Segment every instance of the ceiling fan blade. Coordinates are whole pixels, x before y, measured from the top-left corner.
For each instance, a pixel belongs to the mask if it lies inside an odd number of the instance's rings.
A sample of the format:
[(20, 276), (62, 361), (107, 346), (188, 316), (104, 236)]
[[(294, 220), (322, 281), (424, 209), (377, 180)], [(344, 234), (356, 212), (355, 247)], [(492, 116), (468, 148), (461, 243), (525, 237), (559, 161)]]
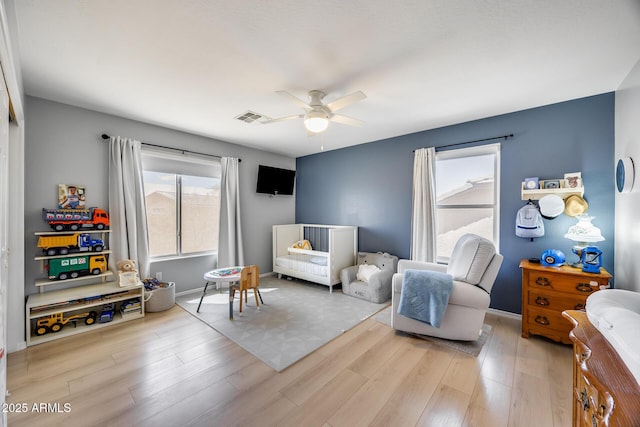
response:
[(365, 99), (366, 95), (361, 91), (358, 91), (351, 94), (345, 96), (329, 103), (325, 105), (333, 112), (337, 111), (350, 105)]
[(341, 115), (333, 114), (330, 119), (330, 121), (352, 126), (361, 126), (364, 122), (360, 120), (345, 116)]
[(266, 120), (259, 123), (265, 124), (269, 124), (274, 123), (291, 120), (295, 119), (304, 118), (304, 114), (299, 114), (301, 115), (296, 115), (288, 116), (272, 119)]
[(295, 96), (286, 91), (282, 90), (281, 91), (277, 91), (275, 92), (285, 97), (298, 106), (306, 110), (307, 109), (311, 108), (308, 104)]

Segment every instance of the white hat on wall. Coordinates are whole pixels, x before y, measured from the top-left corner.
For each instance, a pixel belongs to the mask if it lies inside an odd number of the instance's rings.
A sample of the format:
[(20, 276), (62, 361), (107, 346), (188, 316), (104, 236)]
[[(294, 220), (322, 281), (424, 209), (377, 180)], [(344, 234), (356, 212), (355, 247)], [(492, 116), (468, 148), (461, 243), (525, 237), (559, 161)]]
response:
[(543, 217), (547, 219), (552, 219), (558, 216), (564, 212), (565, 206), (563, 199), (559, 196), (554, 194), (544, 195), (539, 201), (540, 212)]

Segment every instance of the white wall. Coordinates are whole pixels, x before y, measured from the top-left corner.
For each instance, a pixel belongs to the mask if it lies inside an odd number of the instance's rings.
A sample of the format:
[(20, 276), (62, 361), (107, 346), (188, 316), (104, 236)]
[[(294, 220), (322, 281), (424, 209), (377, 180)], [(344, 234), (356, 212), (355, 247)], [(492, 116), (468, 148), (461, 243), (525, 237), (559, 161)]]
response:
[[(240, 166), (241, 205), (245, 254), (245, 262), (259, 265), (261, 273), (272, 271), (272, 225), (295, 222), (295, 196), (271, 197), (255, 193), (258, 165), (262, 164), (289, 169), (295, 169), (295, 159), (259, 150), (207, 138), (33, 97), (26, 97), (25, 167), (25, 255), (27, 260), (25, 271), (25, 295), (37, 293), (33, 280), (43, 277), (37, 262), (32, 260), (35, 253), (36, 238), (33, 232), (48, 230), (41, 216), (41, 208), (55, 207), (57, 186), (61, 183), (73, 183), (87, 187), (87, 206), (108, 207), (108, 144), (100, 137), (102, 133), (133, 138), (145, 142), (221, 156), (238, 157), (242, 159)], [(176, 282), (176, 291), (181, 292), (204, 286), (203, 273), (216, 267), (216, 259), (213, 255), (151, 264), (151, 273), (162, 271), (164, 280)]]
[(631, 193), (617, 193), (615, 197), (615, 283), (617, 288), (640, 291), (640, 175), (640, 131), (640, 62), (639, 60), (616, 92), (615, 119), (615, 154), (616, 162), (620, 157), (629, 156), (634, 160), (636, 174), (634, 187)]

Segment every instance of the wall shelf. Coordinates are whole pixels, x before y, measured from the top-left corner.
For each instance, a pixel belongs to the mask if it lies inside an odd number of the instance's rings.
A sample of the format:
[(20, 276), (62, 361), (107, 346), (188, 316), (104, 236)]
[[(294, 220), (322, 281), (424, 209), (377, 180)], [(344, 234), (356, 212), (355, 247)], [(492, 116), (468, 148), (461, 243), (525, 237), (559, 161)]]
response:
[(525, 185), (522, 181), (521, 190), (521, 200), (539, 200), (543, 197), (547, 195), (554, 194), (560, 196), (563, 200), (572, 195), (577, 195), (581, 197), (584, 195), (584, 186), (573, 188), (564, 188), (566, 187), (551, 189), (525, 189)]
[(83, 230), (70, 231), (72, 230), (58, 231), (44, 231), (34, 232), (34, 235), (38, 236), (69, 235), (79, 233), (83, 234), (100, 233), (109, 233), (112, 231), (109, 229), (104, 229), (100, 230), (96, 229), (85, 229), (87, 230), (81, 229)]
[(42, 261), (50, 259), (61, 258), (65, 258), (82, 255), (89, 255), (94, 256), (110, 254), (113, 252), (110, 250), (104, 250), (100, 252), (84, 251), (74, 252), (63, 255), (55, 255), (49, 256), (45, 255), (39, 256), (34, 256), (34, 260), (38, 261)]
[(109, 269), (105, 272), (97, 275), (86, 275), (80, 276), (76, 278), (72, 278), (61, 280), (38, 279), (35, 281), (35, 285), (41, 287), (39, 286), (44, 286), (56, 284), (76, 281), (85, 280), (93, 278), (104, 278), (114, 275)]

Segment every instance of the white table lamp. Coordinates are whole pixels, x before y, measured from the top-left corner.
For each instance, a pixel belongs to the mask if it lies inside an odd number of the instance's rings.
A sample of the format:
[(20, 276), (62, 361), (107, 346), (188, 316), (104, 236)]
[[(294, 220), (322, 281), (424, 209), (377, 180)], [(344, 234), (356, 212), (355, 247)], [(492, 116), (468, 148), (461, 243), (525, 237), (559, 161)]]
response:
[(578, 223), (570, 227), (564, 237), (576, 242), (572, 249), (573, 252), (579, 256), (581, 256), (581, 250), (592, 243), (603, 241), (605, 240), (599, 228), (592, 224), (594, 217), (587, 214), (582, 214), (575, 217), (578, 219)]

